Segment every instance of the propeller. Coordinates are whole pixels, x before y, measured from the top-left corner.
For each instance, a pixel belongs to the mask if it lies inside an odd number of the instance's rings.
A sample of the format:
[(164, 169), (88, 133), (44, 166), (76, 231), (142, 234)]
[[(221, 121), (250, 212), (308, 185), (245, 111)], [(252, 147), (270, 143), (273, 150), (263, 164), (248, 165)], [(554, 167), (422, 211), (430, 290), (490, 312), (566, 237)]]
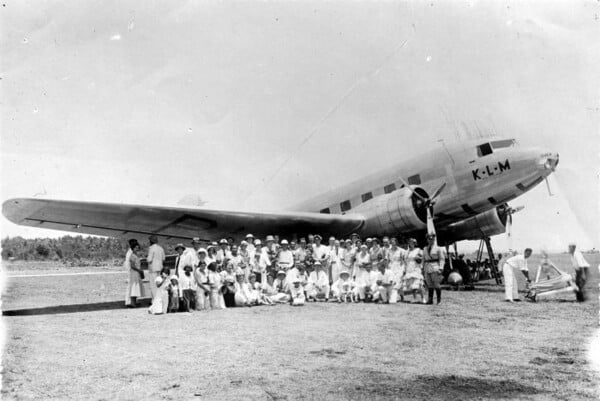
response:
[(506, 205), (504, 209), (504, 212), (507, 217), (506, 227), (506, 231), (508, 240), (508, 248), (512, 250), (512, 224), (513, 222), (512, 215), (524, 209), (524, 206), (520, 206), (514, 207), (514, 208), (508, 205)]
[(433, 208), (443, 190), (447, 187), (445, 182), (440, 185), (433, 193), (433, 195), (428, 198), (424, 197), (415, 191), (413, 189), (405, 180), (400, 177), (400, 180), (404, 185), (407, 188), (415, 195), (422, 200), (427, 211), (427, 217), (426, 221), (427, 227), (427, 235), (432, 235), (430, 234), (436, 235), (435, 226), (433, 220), (434, 213), (433, 212)]

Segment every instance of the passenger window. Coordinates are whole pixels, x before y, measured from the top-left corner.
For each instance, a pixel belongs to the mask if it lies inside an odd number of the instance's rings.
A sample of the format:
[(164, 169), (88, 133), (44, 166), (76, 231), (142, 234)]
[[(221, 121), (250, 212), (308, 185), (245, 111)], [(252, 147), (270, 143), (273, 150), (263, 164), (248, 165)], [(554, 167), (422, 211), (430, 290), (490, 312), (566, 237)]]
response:
[(408, 184), (413, 185), (420, 185), (421, 183), (421, 181), (420, 174), (418, 174), (408, 177)]
[(493, 153), (490, 143), (485, 143), (481, 145), (480, 144), (477, 148), (479, 158)]
[(351, 209), (351, 204), (349, 200), (347, 200), (345, 201), (340, 203), (340, 206), (341, 212), (344, 212)]
[(514, 139), (506, 139), (508, 140), (504, 140), (492, 141), (491, 144), (492, 148), (495, 149), (504, 148), (513, 146), (515, 142)]
[(326, 214), (330, 214), (330, 210), (329, 208), (325, 208), (325, 209), (320, 210), (320, 213)]
[(384, 187), (384, 193), (387, 194), (392, 192), (396, 190), (396, 188), (395, 184), (392, 183)]
[(361, 195), (362, 202), (365, 202), (373, 198), (372, 192), (369, 192)]

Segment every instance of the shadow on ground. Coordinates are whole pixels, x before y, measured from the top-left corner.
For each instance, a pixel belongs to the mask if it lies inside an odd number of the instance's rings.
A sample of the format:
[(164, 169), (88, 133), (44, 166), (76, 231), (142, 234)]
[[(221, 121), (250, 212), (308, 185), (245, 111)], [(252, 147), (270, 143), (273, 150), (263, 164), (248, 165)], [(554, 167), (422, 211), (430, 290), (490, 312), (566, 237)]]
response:
[(369, 394), (371, 399), (420, 399), (435, 400), (458, 399), (462, 400), (471, 399), (518, 398), (525, 396), (545, 393), (541, 389), (512, 380), (492, 379), (484, 379), (472, 376), (446, 375), (442, 376), (428, 375), (421, 375), (411, 378), (395, 378), (374, 373), (376, 377), (369, 375), (372, 380), (367, 380), (346, 388), (346, 397), (352, 399), (356, 398), (360, 399)]
[[(34, 308), (29, 308), (10, 310), (6, 310), (2, 312), (2, 316), (24, 316), (45, 315), (62, 314), (99, 311), (109, 310), (124, 309), (124, 303), (121, 299), (120, 301), (116, 301), (92, 303), (62, 305)], [(149, 304), (149, 300), (141, 300), (138, 304), (138, 308), (147, 307)]]

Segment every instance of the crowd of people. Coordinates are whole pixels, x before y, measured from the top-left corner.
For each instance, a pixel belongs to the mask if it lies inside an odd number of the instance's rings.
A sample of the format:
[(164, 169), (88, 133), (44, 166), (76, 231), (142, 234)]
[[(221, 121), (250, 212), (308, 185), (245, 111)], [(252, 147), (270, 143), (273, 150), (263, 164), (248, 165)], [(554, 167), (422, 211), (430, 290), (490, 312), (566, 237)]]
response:
[[(133, 307), (137, 305), (137, 299), (144, 296), (143, 278), (147, 273), (152, 300), (148, 313), (157, 314), (197, 310), (220, 309), (231, 307), (288, 303), (295, 306), (311, 302), (373, 302), (393, 304), (412, 296), (412, 302), (432, 304), (441, 302), (441, 284), (472, 283), (473, 270), (462, 254), (449, 261), (442, 247), (437, 246), (434, 234), (427, 234), (427, 245), (420, 249), (414, 237), (401, 244), (395, 237), (368, 238), (363, 241), (356, 233), (344, 241), (330, 236), (327, 246), (320, 235), (310, 235), (295, 242), (269, 235), (262, 241), (249, 234), (238, 245), (231, 238), (205, 244), (198, 238), (192, 239), (190, 248), (181, 243), (174, 246), (177, 254), (172, 268), (165, 266), (165, 252), (154, 235), (149, 237), (150, 244), (147, 257), (148, 271), (141, 269), (141, 246), (136, 239), (131, 239), (125, 261), (129, 274), (125, 305)], [(514, 271), (518, 269), (529, 283), (527, 260), (532, 252), (528, 247), (523, 254), (515, 254), (502, 260), (502, 271), (505, 287), (505, 299), (512, 302), (519, 299)], [(585, 262), (573, 244), (570, 248), (580, 290), (577, 300), (584, 300)]]
[(429, 304), (440, 303), (445, 254), (442, 248), (437, 246), (434, 235), (428, 236), (428, 245), (421, 249), (413, 237), (401, 245), (396, 238), (368, 238), (363, 241), (356, 233), (344, 241), (330, 236), (327, 246), (320, 235), (310, 235), (295, 242), (269, 235), (262, 241), (249, 234), (238, 245), (231, 238), (205, 244), (198, 238), (192, 239), (190, 248), (181, 243), (174, 246), (177, 253), (174, 268), (164, 267), (165, 253), (156, 236), (150, 236), (150, 245), (147, 256), (148, 270), (141, 270), (141, 246), (135, 238), (130, 240), (124, 265), (130, 270), (125, 304), (136, 307), (137, 299), (144, 296), (143, 279), (147, 273), (150, 287), (152, 302), (148, 313), (159, 314), (174, 312), (284, 303), (301, 306), (306, 302), (362, 302), (397, 303), (412, 295), (412, 301)]

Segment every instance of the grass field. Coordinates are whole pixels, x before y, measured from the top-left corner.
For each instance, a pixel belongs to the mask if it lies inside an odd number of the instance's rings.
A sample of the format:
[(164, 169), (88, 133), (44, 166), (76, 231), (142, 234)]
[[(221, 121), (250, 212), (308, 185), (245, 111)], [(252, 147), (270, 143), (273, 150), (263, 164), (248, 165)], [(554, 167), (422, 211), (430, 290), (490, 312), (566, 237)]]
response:
[[(298, 309), (285, 305), (159, 316), (149, 316), (145, 308), (123, 309), (126, 274), (9, 278), (3, 294), (3, 322), (7, 332), (3, 358), (3, 399), (218, 399), (237, 400), (348, 399), (465, 400), (488, 399), (545, 400), (550, 399), (589, 400), (599, 398), (598, 381), (588, 359), (588, 342), (598, 326), (598, 255), (586, 255), (593, 274), (588, 284), (590, 301), (578, 305), (571, 294), (536, 303), (525, 302), (510, 304), (503, 302), (502, 288), (491, 285), (479, 286), (476, 291), (464, 292), (445, 291), (441, 306), (312, 303)], [(77, 270), (49, 266), (3, 265), (5, 275), (72, 272)], [(566, 266), (566, 255), (555, 255), (552, 259), (558, 266)], [(85, 268), (105, 273), (115, 269)]]

